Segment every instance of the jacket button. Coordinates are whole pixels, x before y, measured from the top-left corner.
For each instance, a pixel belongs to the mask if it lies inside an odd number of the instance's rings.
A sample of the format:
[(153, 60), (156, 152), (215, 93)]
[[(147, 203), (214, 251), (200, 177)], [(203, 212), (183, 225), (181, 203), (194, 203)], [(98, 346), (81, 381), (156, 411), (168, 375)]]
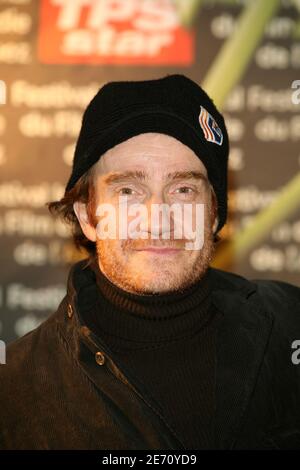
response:
[(67, 309), (67, 314), (70, 319), (73, 315), (73, 308), (71, 304), (69, 302)]
[(98, 365), (103, 365), (105, 362), (105, 357), (103, 353), (99, 351), (97, 351), (95, 355), (95, 359)]

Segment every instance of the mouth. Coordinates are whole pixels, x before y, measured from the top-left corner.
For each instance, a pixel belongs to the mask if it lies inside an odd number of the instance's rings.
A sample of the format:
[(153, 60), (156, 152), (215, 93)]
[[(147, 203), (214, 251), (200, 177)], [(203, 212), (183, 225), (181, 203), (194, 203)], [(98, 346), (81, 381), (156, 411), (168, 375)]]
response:
[(162, 255), (169, 255), (178, 253), (183, 250), (179, 249), (171, 248), (161, 248), (149, 247), (145, 247), (147, 248), (137, 249), (133, 251), (146, 252), (148, 252), (153, 254)]

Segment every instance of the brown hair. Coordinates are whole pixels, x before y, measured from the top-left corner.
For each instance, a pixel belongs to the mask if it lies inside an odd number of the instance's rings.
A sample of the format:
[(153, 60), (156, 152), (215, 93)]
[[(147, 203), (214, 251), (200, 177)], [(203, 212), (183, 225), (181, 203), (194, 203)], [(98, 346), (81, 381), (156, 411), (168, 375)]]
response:
[(90, 259), (94, 258), (96, 255), (96, 244), (88, 239), (83, 232), (77, 217), (74, 211), (73, 204), (77, 201), (87, 204), (87, 214), (91, 223), (94, 223), (95, 188), (94, 181), (94, 170), (95, 166), (92, 166), (87, 172), (83, 174), (70, 191), (66, 192), (64, 196), (59, 200), (46, 203), (46, 205), (52, 215), (61, 217), (64, 222), (70, 225), (72, 233), (73, 242), (76, 248), (80, 251), (83, 249), (87, 251)]
[[(95, 187), (94, 183), (95, 165), (93, 165), (77, 182), (71, 190), (65, 193), (65, 195), (59, 200), (46, 203), (47, 206), (51, 214), (61, 217), (63, 221), (71, 226), (73, 242), (76, 248), (80, 251), (83, 249), (88, 252), (89, 262), (97, 256), (96, 247), (96, 243), (89, 240), (83, 232), (77, 217), (74, 211), (73, 204), (77, 201), (84, 202), (87, 206), (87, 213), (90, 222), (95, 226), (96, 222), (95, 217)], [(213, 221), (217, 214), (217, 198), (211, 184), (210, 185), (212, 196), (212, 201)], [(218, 234), (214, 234), (214, 243), (220, 242), (220, 238)]]

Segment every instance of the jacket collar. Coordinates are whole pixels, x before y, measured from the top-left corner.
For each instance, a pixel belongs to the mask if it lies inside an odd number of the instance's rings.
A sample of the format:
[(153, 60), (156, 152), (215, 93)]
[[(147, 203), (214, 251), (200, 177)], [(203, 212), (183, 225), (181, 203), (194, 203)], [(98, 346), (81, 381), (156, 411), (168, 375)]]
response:
[[(216, 447), (222, 449), (233, 449), (239, 435), (256, 382), (271, 332), (273, 323), (273, 314), (263, 308), (263, 304), (255, 283), (235, 274), (212, 268), (213, 284), (212, 303), (222, 314), (222, 318), (219, 324), (217, 336), (216, 401), (216, 410), (214, 418)], [(95, 348), (95, 337), (84, 324), (79, 311), (77, 300), (81, 286), (75, 284), (75, 273), (77, 269), (83, 269), (86, 265), (86, 260), (82, 260), (72, 266), (69, 273), (67, 285), (67, 298), (74, 311), (74, 320), (68, 323), (69, 336), (68, 340), (73, 342), (74, 349), (80, 348), (79, 343), (84, 342), (93, 352)], [(101, 342), (102, 350), (110, 354), (109, 347)], [(87, 282), (89, 282), (89, 270), (87, 269)], [(116, 366), (112, 362), (112, 367)]]

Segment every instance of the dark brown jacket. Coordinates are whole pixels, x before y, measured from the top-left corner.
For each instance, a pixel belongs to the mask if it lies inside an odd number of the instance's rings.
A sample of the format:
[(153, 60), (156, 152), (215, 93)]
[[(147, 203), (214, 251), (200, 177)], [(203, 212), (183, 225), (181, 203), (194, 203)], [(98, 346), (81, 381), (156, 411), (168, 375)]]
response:
[[(138, 379), (131, 376), (130, 370), (121, 369), (112, 356), (107, 345), (84, 325), (77, 305), (76, 270), (82, 267), (85, 260), (73, 264), (68, 277), (67, 293), (55, 313), (36, 329), (8, 346), (6, 365), (0, 365), (0, 449), (102, 449), (106, 450), (159, 449), (185, 449), (179, 437), (159, 413)], [(279, 281), (250, 281), (235, 274), (213, 269), (214, 285), (212, 302), (224, 314), (218, 331), (216, 389), (217, 403), (214, 417), (215, 449), (300, 449), (300, 365), (292, 363), (292, 342), (300, 339), (300, 288)]]

